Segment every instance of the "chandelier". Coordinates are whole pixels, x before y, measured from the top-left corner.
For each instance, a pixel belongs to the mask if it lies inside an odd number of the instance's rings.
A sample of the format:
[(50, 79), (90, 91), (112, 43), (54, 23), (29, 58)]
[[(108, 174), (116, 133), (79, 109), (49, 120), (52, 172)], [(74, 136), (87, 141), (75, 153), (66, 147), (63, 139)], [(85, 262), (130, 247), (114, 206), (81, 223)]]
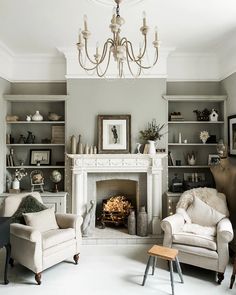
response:
[(149, 62), (145, 64), (146, 60), (148, 60), (147, 47), (147, 36), (149, 29), (146, 22), (146, 15), (143, 11), (143, 23), (140, 29), (144, 41), (139, 46), (138, 52), (135, 56), (134, 47), (131, 42), (125, 37), (121, 37), (121, 28), (125, 21), (120, 15), (120, 8), (119, 6), (122, 0), (114, 0), (116, 4), (116, 8), (114, 8), (111, 22), (109, 27), (112, 33), (112, 37), (107, 39), (102, 48), (102, 50), (100, 50), (97, 42), (95, 54), (93, 56), (89, 55), (88, 40), (91, 34), (88, 29), (87, 16), (84, 16), (84, 30), (79, 30), (79, 39), (77, 44), (78, 54), (78, 60), (81, 67), (88, 72), (96, 72), (97, 76), (101, 77), (105, 77), (110, 65), (112, 56), (117, 67), (117, 73), (119, 78), (125, 77), (125, 73), (124, 68), (127, 67), (131, 75), (136, 78), (139, 77), (143, 70), (151, 69), (158, 62), (158, 51), (159, 45), (157, 27), (155, 30), (155, 35), (154, 40), (152, 43), (155, 50), (154, 61), (150, 66)]

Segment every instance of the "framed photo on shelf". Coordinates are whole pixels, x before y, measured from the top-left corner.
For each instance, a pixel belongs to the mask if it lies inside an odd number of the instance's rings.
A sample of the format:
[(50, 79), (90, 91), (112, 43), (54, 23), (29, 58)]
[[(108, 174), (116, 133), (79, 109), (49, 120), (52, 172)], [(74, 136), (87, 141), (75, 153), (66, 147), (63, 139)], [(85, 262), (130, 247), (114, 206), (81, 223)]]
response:
[(220, 161), (220, 156), (217, 154), (209, 154), (208, 159), (208, 165), (212, 166), (213, 165), (218, 165)]
[(98, 153), (106, 154), (111, 153), (111, 154), (116, 153), (131, 153), (131, 115), (98, 115)]
[(38, 166), (45, 165), (51, 165), (51, 149), (30, 149), (30, 165), (40, 165)]
[(229, 151), (229, 155), (232, 156), (236, 156), (236, 115), (233, 115), (228, 117), (228, 137)]

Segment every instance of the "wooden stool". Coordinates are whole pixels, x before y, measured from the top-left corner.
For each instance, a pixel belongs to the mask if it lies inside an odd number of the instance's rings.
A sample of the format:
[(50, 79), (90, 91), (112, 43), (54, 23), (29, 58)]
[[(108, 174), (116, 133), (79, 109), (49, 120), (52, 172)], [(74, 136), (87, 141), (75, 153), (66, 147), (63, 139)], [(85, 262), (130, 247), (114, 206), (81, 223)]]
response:
[(142, 284), (143, 287), (145, 284), (146, 280), (149, 270), (150, 265), (152, 264), (152, 275), (154, 275), (156, 262), (157, 257), (165, 260), (169, 261), (170, 271), (170, 275), (172, 291), (172, 295), (174, 295), (174, 289), (173, 270), (173, 262), (174, 260), (177, 268), (177, 270), (182, 284), (183, 283), (184, 283), (181, 269), (177, 255), (178, 255), (178, 250), (161, 246), (155, 245), (147, 252), (149, 256)]

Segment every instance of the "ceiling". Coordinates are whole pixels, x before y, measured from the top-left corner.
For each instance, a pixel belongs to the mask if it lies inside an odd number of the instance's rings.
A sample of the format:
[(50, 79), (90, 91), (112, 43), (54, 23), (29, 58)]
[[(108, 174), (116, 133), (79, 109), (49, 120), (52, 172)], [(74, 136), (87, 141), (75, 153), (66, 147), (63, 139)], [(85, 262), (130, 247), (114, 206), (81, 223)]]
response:
[[(97, 41), (103, 42), (110, 35), (109, 26), (111, 17), (113, 0), (9, 0), (0, 0), (0, 41), (4, 44), (15, 54), (27, 55), (32, 54), (58, 54), (57, 48), (68, 47), (73, 47), (77, 41), (78, 30), (83, 24), (83, 14), (87, 13), (89, 30), (92, 32), (91, 42), (94, 46)], [(146, 10), (148, 26), (153, 29), (157, 24), (163, 47), (175, 47), (177, 52), (216, 52), (234, 39), (236, 27), (236, 0), (204, 0), (200, 1), (192, 0), (123, 0), (120, 13), (125, 18), (126, 22), (123, 28), (123, 33), (132, 41), (139, 42), (138, 36), (140, 36), (139, 28), (142, 24), (142, 11)], [(154, 31), (150, 29), (150, 34), (153, 38)]]

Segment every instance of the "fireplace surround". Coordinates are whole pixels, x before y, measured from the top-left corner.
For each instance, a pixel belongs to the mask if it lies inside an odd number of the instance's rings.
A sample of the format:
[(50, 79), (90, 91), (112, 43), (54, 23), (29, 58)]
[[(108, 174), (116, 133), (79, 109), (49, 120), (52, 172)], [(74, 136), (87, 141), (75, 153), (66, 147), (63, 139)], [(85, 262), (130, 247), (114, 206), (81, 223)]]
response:
[(162, 218), (162, 205), (163, 183), (163, 169), (166, 164), (167, 155), (163, 153), (154, 155), (140, 154), (103, 154), (89, 155), (85, 154), (81, 155), (77, 154), (68, 154), (68, 157), (72, 159), (71, 165), (72, 175), (72, 212), (83, 216), (85, 213), (90, 200), (95, 199), (96, 191), (96, 182), (107, 179), (129, 179), (137, 181), (140, 177), (140, 175), (145, 175), (146, 183), (144, 186), (141, 182), (139, 186), (141, 189), (145, 187), (147, 211), (150, 233), (155, 234), (160, 234), (161, 232), (160, 222)]

